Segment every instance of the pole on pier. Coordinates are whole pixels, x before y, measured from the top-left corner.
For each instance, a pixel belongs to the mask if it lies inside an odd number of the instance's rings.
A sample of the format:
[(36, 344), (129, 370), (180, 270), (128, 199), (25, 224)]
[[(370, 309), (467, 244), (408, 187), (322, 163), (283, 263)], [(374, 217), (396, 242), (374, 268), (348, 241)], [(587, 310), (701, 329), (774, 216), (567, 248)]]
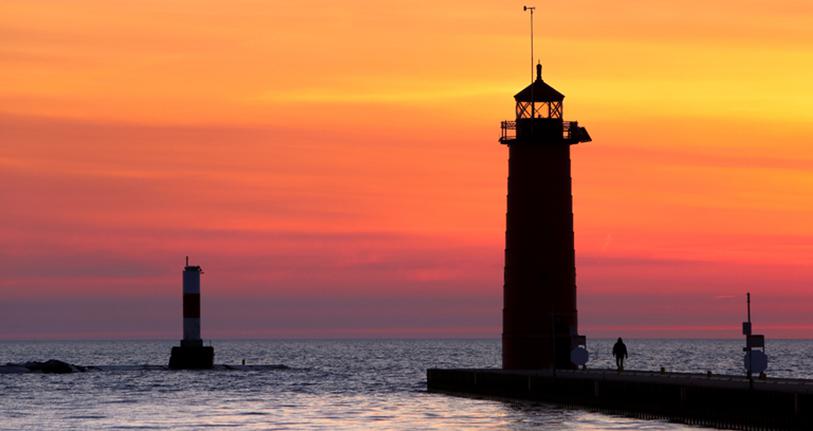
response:
[(753, 334), (751, 315), (751, 298), (749, 292), (746, 297), (747, 299), (747, 321), (743, 322), (743, 333), (746, 337), (746, 346), (742, 349), (745, 353), (744, 359), (747, 375), (749, 382), (749, 387), (753, 387), (753, 374), (757, 373), (760, 378), (765, 378), (764, 372), (768, 369), (768, 358), (765, 352), (766, 343), (765, 342), (765, 336), (761, 334)]
[(747, 370), (747, 375), (749, 382), (749, 388), (753, 390), (753, 375), (752, 371), (753, 367), (753, 356), (752, 351), (753, 351), (750, 340), (752, 333), (751, 310), (751, 303), (750, 292), (747, 292), (747, 324), (746, 337), (746, 345), (747, 353), (749, 357), (749, 366)]

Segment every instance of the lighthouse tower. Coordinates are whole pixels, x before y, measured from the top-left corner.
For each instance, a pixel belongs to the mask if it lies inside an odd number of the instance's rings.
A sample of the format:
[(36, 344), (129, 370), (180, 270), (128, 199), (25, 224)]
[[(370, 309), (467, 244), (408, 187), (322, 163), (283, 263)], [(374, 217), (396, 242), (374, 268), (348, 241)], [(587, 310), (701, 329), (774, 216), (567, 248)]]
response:
[(578, 336), (574, 236), (571, 181), (570, 145), (591, 141), (588, 132), (576, 122), (563, 121), (563, 95), (542, 80), (542, 64), (536, 64), (536, 80), (514, 96), (516, 103), (516, 120), (502, 122), (500, 143), (509, 148), (509, 166), (507, 203), (502, 350), (503, 369), (572, 368), (571, 351), (585, 339)]
[(213, 367), (214, 348), (210, 346), (204, 346), (201, 338), (200, 311), (200, 281), (202, 270), (200, 266), (190, 266), (187, 256), (183, 274), (183, 338), (178, 346), (172, 348), (169, 369), (206, 369)]

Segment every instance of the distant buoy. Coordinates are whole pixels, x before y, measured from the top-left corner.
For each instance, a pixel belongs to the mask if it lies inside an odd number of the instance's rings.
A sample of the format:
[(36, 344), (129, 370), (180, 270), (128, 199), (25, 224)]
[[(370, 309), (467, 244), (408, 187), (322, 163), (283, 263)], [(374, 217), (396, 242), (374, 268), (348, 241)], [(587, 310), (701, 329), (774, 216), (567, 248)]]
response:
[(588, 362), (589, 358), (589, 352), (583, 347), (580, 346), (575, 348), (571, 352), (570, 356), (571, 362), (575, 365), (580, 366), (584, 366)]
[(768, 358), (766, 354), (762, 351), (758, 350), (753, 351), (745, 354), (744, 359), (744, 364), (745, 370), (757, 374), (762, 373), (767, 370), (768, 362)]

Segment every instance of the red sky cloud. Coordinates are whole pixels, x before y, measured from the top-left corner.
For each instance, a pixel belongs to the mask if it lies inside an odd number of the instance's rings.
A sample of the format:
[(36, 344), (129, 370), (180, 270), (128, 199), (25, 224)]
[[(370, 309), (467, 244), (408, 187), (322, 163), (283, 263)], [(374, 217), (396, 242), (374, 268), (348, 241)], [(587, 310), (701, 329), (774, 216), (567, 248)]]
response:
[[(114, 3), (92, 0), (67, 3), (43, 0), (2, 2), (0, 14), (0, 338), (178, 338), (182, 256), (203, 266), (204, 337), (433, 336), (499, 336), (500, 324), (507, 154), (497, 142), (499, 121), (513, 115), (513, 96), (528, 80), (526, 18), (517, 7), (494, 1), (474, 1), (466, 5), (421, 1), (408, 8), (374, 9), (365, 1), (318, 2), (308, 9), (274, 2)], [(540, 7), (538, 48), (546, 80), (566, 95), (565, 116), (587, 126), (595, 142), (572, 148), (580, 323), (589, 336), (738, 337), (745, 291), (754, 293), (756, 324), (771, 337), (809, 337), (813, 326), (813, 238), (812, 61), (813, 9), (806, 1), (782, 0), (768, 9), (758, 1), (654, 2), (582, 0)]]

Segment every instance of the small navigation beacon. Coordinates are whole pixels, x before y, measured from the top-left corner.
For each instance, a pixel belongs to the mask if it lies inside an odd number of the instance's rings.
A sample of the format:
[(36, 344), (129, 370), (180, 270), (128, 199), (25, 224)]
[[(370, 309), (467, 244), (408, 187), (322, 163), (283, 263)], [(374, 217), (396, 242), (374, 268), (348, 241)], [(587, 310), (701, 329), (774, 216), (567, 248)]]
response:
[(214, 350), (212, 346), (204, 346), (200, 334), (200, 278), (202, 271), (200, 266), (190, 266), (188, 255), (183, 273), (183, 338), (178, 346), (172, 347), (169, 369), (209, 369), (213, 367)]

